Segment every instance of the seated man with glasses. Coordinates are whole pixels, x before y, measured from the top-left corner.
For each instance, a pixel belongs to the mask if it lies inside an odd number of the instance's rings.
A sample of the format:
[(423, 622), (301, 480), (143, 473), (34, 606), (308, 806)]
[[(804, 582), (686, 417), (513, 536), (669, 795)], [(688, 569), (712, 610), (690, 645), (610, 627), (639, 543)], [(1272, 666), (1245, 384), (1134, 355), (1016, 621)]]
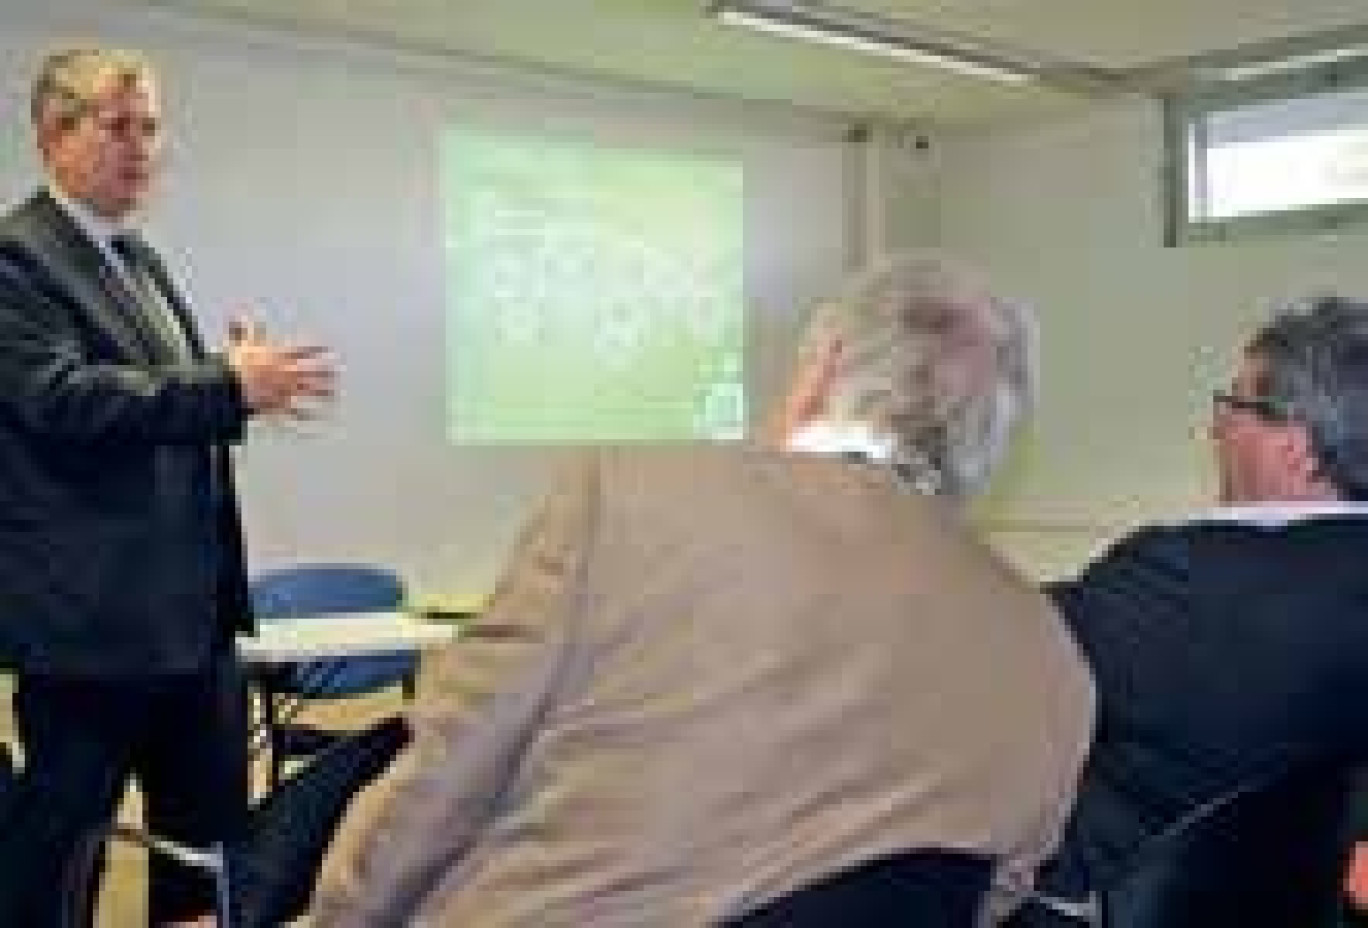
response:
[[(1211, 434), (1220, 475), (1221, 507), (1177, 526), (1143, 528), (1120, 541), (1078, 576), (1049, 589), (1094, 670), (1099, 700), (1098, 730), (1061, 851), (1042, 873), (1043, 892), (1075, 898), (1109, 881), (1140, 843), (1199, 806), (1256, 776), (1309, 759), (1368, 755), (1368, 311), (1368, 303), (1326, 296), (1282, 311), (1252, 337), (1229, 389), (1215, 394)], [(1021, 925), (1055, 924), (1057, 916), (1034, 905), (1021, 914)]]

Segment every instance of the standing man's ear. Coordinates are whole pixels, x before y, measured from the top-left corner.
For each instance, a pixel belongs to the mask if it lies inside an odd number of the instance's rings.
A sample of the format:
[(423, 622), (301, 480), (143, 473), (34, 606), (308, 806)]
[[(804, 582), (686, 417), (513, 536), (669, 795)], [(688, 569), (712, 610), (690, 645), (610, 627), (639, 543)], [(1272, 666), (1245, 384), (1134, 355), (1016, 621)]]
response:
[(82, 117), (80, 114), (64, 113), (58, 112), (56, 107), (50, 106), (34, 119), (34, 128), (38, 150), (45, 160), (50, 154), (51, 148), (60, 137), (74, 128)]
[(62, 130), (61, 122), (50, 110), (40, 115), (35, 121), (34, 129), (38, 149), (45, 161), (48, 157), (53, 143), (58, 133)]
[(784, 401), (763, 431), (763, 441), (774, 446), (782, 446), (791, 433), (823, 412), (830, 395), (831, 387), (839, 369), (843, 346), (839, 339), (834, 337), (813, 353), (795, 374)]

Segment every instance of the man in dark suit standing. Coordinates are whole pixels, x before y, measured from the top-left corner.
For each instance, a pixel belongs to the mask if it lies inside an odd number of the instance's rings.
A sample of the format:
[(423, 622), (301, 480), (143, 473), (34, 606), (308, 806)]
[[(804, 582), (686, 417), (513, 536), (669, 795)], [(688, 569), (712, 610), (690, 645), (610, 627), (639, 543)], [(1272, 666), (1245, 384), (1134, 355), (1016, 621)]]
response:
[[(29, 895), (9, 921), (35, 928), (57, 922), (60, 870), (83, 834), (111, 818), (130, 775), (138, 777), (150, 831), (201, 848), (232, 835), (246, 807), (245, 696), (233, 649), (234, 632), (250, 627), (242, 546), (227, 446), (239, 440), (251, 414), (298, 414), (300, 403), (330, 395), (334, 371), (321, 347), (268, 342), (249, 322), (236, 325), (222, 355), (207, 354), (185, 304), (158, 256), (136, 234), (135, 225), (160, 169), (163, 130), (156, 75), (136, 52), (79, 48), (46, 58), (33, 88), (32, 115), (48, 184), (0, 220), (0, 659), (18, 674), (13, 708), (25, 754), (20, 811), (26, 831), (22, 860), (1, 861), (6, 878)], [(157, 862), (151, 875), (150, 918), (156, 924), (190, 923), (212, 910), (212, 888), (202, 876)]]

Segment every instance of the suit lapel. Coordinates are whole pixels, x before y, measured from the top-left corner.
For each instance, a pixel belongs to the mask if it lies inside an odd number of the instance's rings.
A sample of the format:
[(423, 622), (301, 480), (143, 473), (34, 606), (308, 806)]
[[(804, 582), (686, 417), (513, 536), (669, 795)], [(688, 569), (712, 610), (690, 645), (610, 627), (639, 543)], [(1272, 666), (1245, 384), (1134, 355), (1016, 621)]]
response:
[[(132, 358), (148, 362), (164, 361), (166, 352), (161, 338), (146, 316), (148, 310), (100, 250), (50, 197), (44, 193), (36, 196), (32, 202), (37, 228), (47, 240), (41, 253), (50, 265), (53, 275), (69, 290), (92, 324), (102, 330)], [(178, 316), (184, 317), (183, 307), (172, 299)], [(158, 277), (165, 277), (165, 270), (158, 268)]]

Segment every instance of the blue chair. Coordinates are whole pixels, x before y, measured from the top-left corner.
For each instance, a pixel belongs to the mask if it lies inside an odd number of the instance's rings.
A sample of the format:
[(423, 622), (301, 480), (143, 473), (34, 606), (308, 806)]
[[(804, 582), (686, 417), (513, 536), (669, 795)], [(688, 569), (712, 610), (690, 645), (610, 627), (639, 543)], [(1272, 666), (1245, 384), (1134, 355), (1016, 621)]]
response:
[[(264, 739), (270, 750), (270, 787), (278, 786), (286, 757), (312, 754), (343, 734), (292, 723), (307, 700), (345, 698), (380, 691), (399, 684), (407, 698), (413, 698), (419, 659), (415, 650), (387, 654), (276, 665), (252, 673), (262, 695)], [(321, 563), (296, 565), (264, 571), (251, 581), (252, 606), (259, 622), (307, 621), (314, 618), (397, 610), (405, 603), (404, 581), (389, 568), (367, 564)]]

